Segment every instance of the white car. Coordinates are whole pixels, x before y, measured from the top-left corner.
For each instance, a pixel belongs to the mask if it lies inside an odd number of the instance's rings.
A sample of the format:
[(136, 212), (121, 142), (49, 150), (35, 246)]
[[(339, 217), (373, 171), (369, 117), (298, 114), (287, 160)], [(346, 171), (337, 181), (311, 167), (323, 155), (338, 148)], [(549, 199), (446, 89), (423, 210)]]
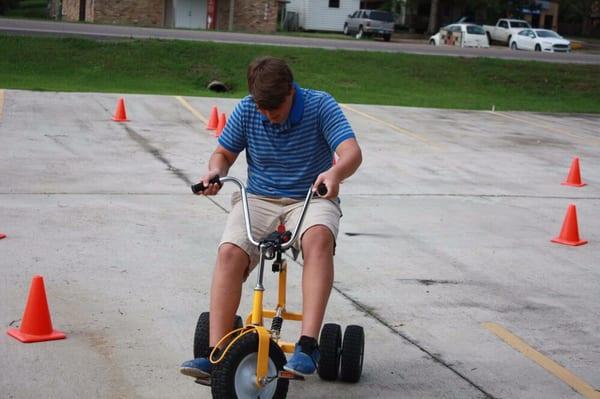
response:
[(524, 29), (532, 29), (529, 23), (523, 20), (507, 19), (498, 19), (496, 26), (483, 25), (483, 28), (486, 32), (488, 36), (489, 42), (495, 41), (510, 45), (510, 39)]
[(510, 47), (514, 50), (524, 50), (550, 52), (571, 52), (571, 46), (570, 41), (565, 39), (553, 31), (544, 29), (526, 29), (521, 31), (516, 35), (511, 38)]
[(479, 25), (473, 24), (459, 23), (442, 27), (438, 33), (430, 37), (429, 44), (437, 46), (442, 45), (454, 45), (462, 47), (489, 47), (489, 43), (487, 35), (483, 28)]

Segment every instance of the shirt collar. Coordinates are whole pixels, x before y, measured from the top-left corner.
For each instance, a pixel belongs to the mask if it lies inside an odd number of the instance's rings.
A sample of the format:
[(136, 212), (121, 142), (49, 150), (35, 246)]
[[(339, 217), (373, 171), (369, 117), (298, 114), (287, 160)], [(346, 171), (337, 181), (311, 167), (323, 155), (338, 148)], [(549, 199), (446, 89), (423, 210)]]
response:
[[(294, 82), (293, 85), (295, 92), (291, 109), (287, 119), (282, 125), (286, 125), (291, 124), (292, 126), (298, 124), (302, 119), (304, 111), (304, 96), (302, 92), (302, 88), (298, 84)], [(263, 122), (269, 122), (267, 116), (261, 114), (261, 118)]]

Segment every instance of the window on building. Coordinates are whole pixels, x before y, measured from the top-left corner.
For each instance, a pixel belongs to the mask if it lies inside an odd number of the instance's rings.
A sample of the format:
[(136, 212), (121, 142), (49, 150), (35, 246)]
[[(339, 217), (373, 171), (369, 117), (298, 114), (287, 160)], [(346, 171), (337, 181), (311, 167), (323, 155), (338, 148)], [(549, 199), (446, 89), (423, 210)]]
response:
[(340, 6), (340, 0), (329, 0), (329, 8), (339, 8)]

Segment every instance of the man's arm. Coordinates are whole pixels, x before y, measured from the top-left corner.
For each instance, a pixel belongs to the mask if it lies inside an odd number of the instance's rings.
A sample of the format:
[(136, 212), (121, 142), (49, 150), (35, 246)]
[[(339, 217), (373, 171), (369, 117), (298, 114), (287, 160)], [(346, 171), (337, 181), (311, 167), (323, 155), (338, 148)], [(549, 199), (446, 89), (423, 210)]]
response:
[(354, 174), (362, 162), (362, 153), (356, 139), (352, 138), (344, 141), (337, 146), (336, 152), (339, 157), (335, 165), (325, 172), (321, 173), (317, 178), (315, 182), (315, 191), (321, 182), (326, 185), (328, 190), (326, 195), (323, 198), (331, 199), (337, 197), (339, 192), (339, 186), (340, 182)]
[(208, 172), (200, 179), (207, 188), (200, 194), (207, 195), (215, 195), (220, 190), (220, 186), (218, 184), (210, 183), (210, 180), (217, 176), (222, 177), (227, 175), (230, 168), (234, 163), (239, 155), (227, 150), (219, 144), (209, 159)]

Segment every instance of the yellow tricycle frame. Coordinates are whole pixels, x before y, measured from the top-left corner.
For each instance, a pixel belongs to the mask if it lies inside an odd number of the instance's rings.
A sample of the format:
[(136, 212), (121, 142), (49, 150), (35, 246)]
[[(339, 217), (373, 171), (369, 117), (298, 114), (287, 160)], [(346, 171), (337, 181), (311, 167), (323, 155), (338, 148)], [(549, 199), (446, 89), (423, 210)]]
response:
[[(276, 239), (266, 239), (259, 242), (253, 239), (247, 197), (245, 187), (238, 179), (228, 176), (220, 179), (220, 183), (228, 181), (234, 182), (240, 189), (247, 233), (249, 241), (258, 247), (260, 255), (257, 282), (254, 292), (252, 311), (247, 317), (245, 322), (246, 326), (232, 331), (221, 339), (214, 348), (225, 348), (220, 351), (213, 350), (208, 359), (214, 364), (219, 363), (225, 356), (231, 347), (243, 336), (250, 333), (258, 334), (258, 345), (256, 383), (259, 388), (263, 387), (275, 378), (303, 379), (291, 373), (280, 371), (278, 376), (267, 376), (269, 359), (269, 341), (273, 340), (284, 353), (294, 353), (295, 343), (280, 341), (281, 327), (283, 320), (301, 321), (303, 317), (301, 313), (287, 312), (286, 305), (287, 263), (282, 257), (283, 253), (292, 246), (297, 238), (307, 210), (311, 200), (315, 194), (324, 195), (327, 190), (324, 184), (318, 187), (317, 193), (313, 192), (313, 186), (310, 187), (305, 198), (302, 212), (297, 222), (293, 233), (287, 231), (273, 237)], [(263, 308), (263, 299), (264, 293), (263, 280), (265, 261), (274, 259), (273, 270), (279, 273), (277, 307), (273, 310), (267, 310)], [(267, 329), (264, 325), (264, 318), (274, 319), (271, 330)]]

